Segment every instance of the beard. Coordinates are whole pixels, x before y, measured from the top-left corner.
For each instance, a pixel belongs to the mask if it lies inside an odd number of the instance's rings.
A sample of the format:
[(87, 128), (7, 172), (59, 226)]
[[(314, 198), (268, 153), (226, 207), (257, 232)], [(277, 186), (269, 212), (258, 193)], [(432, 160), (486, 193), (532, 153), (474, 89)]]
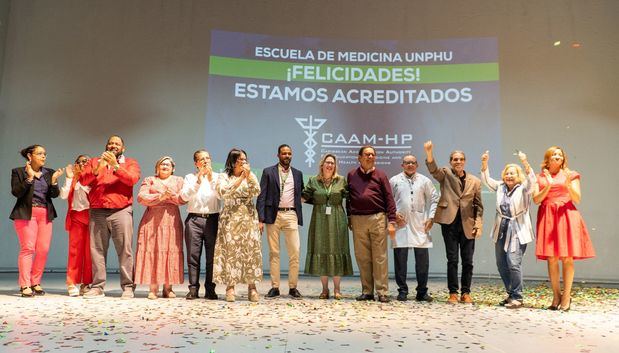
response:
[(117, 158), (119, 158), (123, 153), (122, 149), (118, 150), (117, 150), (114, 148), (108, 148), (107, 150), (108, 152), (112, 152), (116, 157)]
[(280, 159), (279, 162), (282, 166), (287, 167), (289, 167), (291, 163), (291, 159)]

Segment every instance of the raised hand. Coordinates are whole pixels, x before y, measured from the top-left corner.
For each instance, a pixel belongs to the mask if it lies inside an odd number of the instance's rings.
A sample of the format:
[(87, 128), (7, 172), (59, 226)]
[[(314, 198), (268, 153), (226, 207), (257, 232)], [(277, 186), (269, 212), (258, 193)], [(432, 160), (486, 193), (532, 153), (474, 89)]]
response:
[(525, 168), (525, 172), (528, 174), (530, 171), (531, 167), (527, 159), (527, 155), (523, 152), (522, 151), (518, 151), (517, 153), (520, 161), (521, 163)]
[(99, 160), (98, 161), (98, 165), (97, 169), (99, 170), (103, 168), (108, 166), (108, 161), (106, 160), (108, 152), (103, 152)]
[(63, 168), (59, 168), (54, 172), (52, 176), (51, 181), (52, 184), (56, 184), (57, 182), (57, 180), (64, 172)]
[(66, 178), (71, 179), (73, 179), (74, 175), (74, 169), (72, 164), (68, 164), (65, 168)]
[(427, 153), (431, 153), (433, 149), (433, 145), (431, 140), (430, 140), (424, 143), (424, 149), (426, 152)]
[(564, 168), (563, 171), (565, 175), (565, 183), (568, 188), (571, 187), (571, 173), (572, 173), (570, 169), (568, 168)]
[(114, 166), (117, 164), (118, 164), (117, 159), (115, 154), (109, 151), (105, 151), (101, 156), (109, 165)]
[(489, 158), (489, 151), (487, 150), (482, 154), (481, 159), (482, 165), (481, 170), (484, 171), (487, 169), (488, 162)]
[(550, 173), (548, 169), (544, 168), (543, 171), (543, 173), (547, 180), (549, 184), (552, 183), (553, 179), (551, 174)]
[(33, 169), (30, 161), (27, 161), (25, 166), (25, 170), (27, 175), (30, 180), (34, 179), (36, 173)]
[(249, 176), (251, 172), (250, 164), (249, 163), (245, 163), (244, 165), (243, 163), (243, 174), (242, 174), (245, 178), (249, 177)]
[[(207, 177), (208, 179), (209, 171), (210, 167), (205, 163), (203, 164), (202, 164), (198, 170), (197, 178), (197, 182), (200, 183), (202, 182), (203, 178)], [(212, 176), (212, 171), (210, 173)]]

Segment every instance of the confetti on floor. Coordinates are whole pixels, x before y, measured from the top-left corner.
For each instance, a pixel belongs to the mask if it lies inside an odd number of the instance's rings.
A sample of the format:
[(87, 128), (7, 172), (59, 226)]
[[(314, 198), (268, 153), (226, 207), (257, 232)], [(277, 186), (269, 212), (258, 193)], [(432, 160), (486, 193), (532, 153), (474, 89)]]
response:
[[(14, 274), (1, 274), (0, 279), (0, 352), (207, 352), (212, 353), (241, 352), (512, 352), (607, 352), (616, 350), (619, 344), (619, 289), (576, 285), (573, 291), (573, 303), (571, 312), (550, 311), (545, 309), (553, 296), (546, 283), (529, 283), (524, 292), (525, 308), (511, 311), (497, 305), (505, 296), (498, 280), (475, 281), (473, 288), (474, 305), (451, 305), (446, 303), (447, 293), (443, 279), (431, 280), (430, 292), (437, 299), (432, 303), (420, 303), (415, 301), (383, 303), (354, 301), (359, 292), (358, 278), (345, 278), (342, 283), (343, 300), (319, 300), (320, 284), (318, 278), (302, 277), (298, 288), (305, 297), (301, 300), (292, 299), (285, 295), (276, 299), (261, 299), (259, 303), (247, 302), (247, 289), (237, 286), (237, 302), (201, 300), (184, 300), (185, 286), (175, 288), (179, 298), (146, 300), (147, 288), (138, 288), (135, 299), (121, 301), (119, 288), (110, 288), (103, 299), (90, 300), (66, 297), (61, 275), (48, 275), (45, 280), (48, 294), (42, 297), (22, 298), (15, 293)], [(265, 295), (269, 286), (268, 280), (259, 284), (259, 291)], [(118, 287), (117, 277), (110, 275), (109, 286)], [(413, 289), (416, 284), (412, 280), (409, 284)], [(217, 288), (223, 300), (222, 288)]]

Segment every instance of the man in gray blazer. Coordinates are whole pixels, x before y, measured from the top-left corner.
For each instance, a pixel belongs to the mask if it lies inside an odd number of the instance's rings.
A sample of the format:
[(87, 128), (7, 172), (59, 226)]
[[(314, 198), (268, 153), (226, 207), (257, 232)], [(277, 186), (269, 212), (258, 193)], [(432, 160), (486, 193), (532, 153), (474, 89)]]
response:
[(433, 156), (433, 145), (431, 141), (427, 141), (424, 145), (426, 156), (426, 164), (431, 174), (440, 184), (441, 195), (433, 221), (440, 224), (445, 244), (447, 260), (447, 272), (449, 295), (448, 302), (452, 304), (458, 303), (458, 249), (462, 260), (461, 291), (460, 301), (464, 303), (472, 303), (470, 292), (473, 268), (473, 259), (475, 243), (475, 239), (481, 236), (482, 226), (483, 206), (481, 200), (481, 183), (479, 178), (465, 172), (464, 168), (466, 160), (464, 152), (456, 150), (450, 153), (450, 166), (439, 168)]

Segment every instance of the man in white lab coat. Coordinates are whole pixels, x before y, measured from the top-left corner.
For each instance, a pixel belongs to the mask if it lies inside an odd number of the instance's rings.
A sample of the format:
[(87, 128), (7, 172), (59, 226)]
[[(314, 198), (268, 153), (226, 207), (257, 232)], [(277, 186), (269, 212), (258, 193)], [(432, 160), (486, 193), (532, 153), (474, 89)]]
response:
[(429, 232), (433, 224), (433, 219), (439, 198), (439, 194), (429, 178), (417, 172), (417, 158), (413, 155), (405, 155), (402, 161), (403, 172), (391, 178), (390, 182), (397, 208), (397, 227), (395, 241), (393, 241), (395, 276), (398, 287), (398, 301), (407, 301), (408, 287), (406, 283), (408, 254), (410, 248), (414, 248), (416, 279), (417, 277), (416, 300), (430, 302), (434, 299), (429, 295), (427, 287), (429, 264), (429, 253), (428, 248), (432, 248), (432, 239)]

